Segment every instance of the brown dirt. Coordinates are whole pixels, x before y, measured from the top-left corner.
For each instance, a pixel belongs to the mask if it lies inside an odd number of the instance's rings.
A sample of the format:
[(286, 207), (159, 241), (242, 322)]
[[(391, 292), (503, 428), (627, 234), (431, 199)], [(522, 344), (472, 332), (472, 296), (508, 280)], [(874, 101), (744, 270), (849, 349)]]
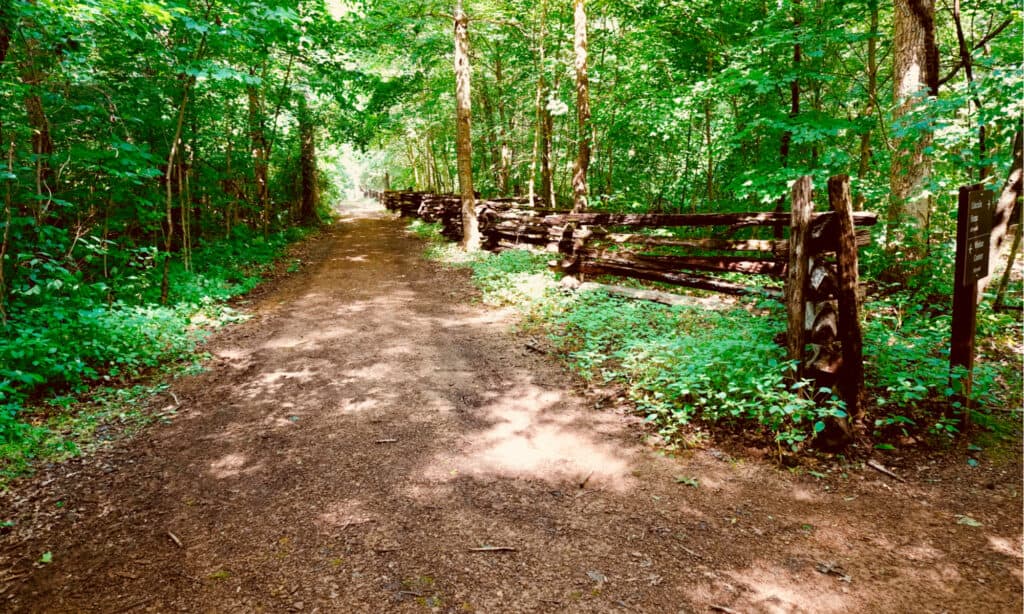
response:
[[(970, 468), (960, 462), (904, 464), (905, 484), (868, 469), (817, 478), (780, 469), (770, 462), (705, 448), (673, 459), (644, 443), (643, 429), (623, 409), (596, 407), (550, 357), (536, 352), (509, 329), (512, 314), (469, 304), (466, 274), (420, 260), (421, 245), (384, 215), (362, 215), (340, 222), (305, 246), (309, 266), (260, 293), (251, 320), (218, 333), (207, 345), (214, 358), (204, 373), (174, 382), (182, 413), (168, 426), (157, 426), (98, 454), (45, 469), (0, 498), (1, 519), (17, 520), (0, 542), (0, 610), (48, 612), (398, 612), (611, 611), (680, 612), (1021, 612), (1021, 470), (1019, 457)], [(483, 546), (510, 547), (510, 551), (470, 551)], [(698, 479), (699, 487), (678, 482), (676, 477)], [(960, 524), (966, 515), (983, 525)], [(52, 564), (37, 562), (49, 550)]]

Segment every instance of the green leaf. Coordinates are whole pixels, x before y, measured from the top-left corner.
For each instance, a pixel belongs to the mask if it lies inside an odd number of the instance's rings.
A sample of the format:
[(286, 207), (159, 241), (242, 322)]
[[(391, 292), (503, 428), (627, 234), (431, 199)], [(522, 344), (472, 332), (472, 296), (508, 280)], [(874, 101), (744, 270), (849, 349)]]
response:
[(45, 551), (41, 556), (38, 563), (45, 564), (49, 564), (53, 561), (53, 556), (51, 551)]
[(957, 524), (962, 525), (973, 527), (982, 527), (983, 523), (980, 522), (967, 515), (957, 515)]
[(680, 484), (684, 484), (695, 488), (699, 488), (699, 482), (697, 478), (685, 476), (675, 476), (676, 483)]

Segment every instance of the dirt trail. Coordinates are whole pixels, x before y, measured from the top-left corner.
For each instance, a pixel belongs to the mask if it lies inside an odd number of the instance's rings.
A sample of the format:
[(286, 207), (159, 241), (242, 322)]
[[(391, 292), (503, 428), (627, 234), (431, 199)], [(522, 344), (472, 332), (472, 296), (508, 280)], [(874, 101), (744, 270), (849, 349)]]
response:
[[(52, 468), (0, 501), (18, 524), (4, 536), (0, 556), (0, 610), (51, 612), (421, 612), (579, 611), (706, 612), (715, 605), (736, 612), (1017, 612), (1021, 610), (1020, 465), (943, 474), (941, 469), (906, 467), (912, 481), (901, 484), (874, 472), (821, 481), (708, 449), (672, 460), (641, 444), (641, 430), (619, 410), (596, 411), (551, 358), (533, 352), (509, 330), (511, 314), (470, 304), (466, 276), (420, 259), (421, 245), (384, 214), (350, 216), (307, 246), (309, 267), (273, 286), (256, 301), (252, 320), (217, 334), (207, 347), (214, 357), (206, 372), (174, 383), (183, 415), (97, 456)], [(958, 514), (969, 515), (984, 526), (958, 524)], [(676, 477), (697, 478), (699, 487), (679, 483)], [(472, 551), (486, 546), (514, 548), (509, 551)], [(34, 563), (49, 550), (52, 564)]]

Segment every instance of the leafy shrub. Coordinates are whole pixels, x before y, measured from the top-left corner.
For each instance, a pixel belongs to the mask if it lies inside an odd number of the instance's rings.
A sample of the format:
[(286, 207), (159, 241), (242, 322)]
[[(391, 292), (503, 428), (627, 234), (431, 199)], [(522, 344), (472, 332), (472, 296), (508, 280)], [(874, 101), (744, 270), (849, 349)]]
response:
[(709, 311), (694, 307), (668, 307), (647, 303), (621, 300), (599, 291), (584, 294), (574, 306), (555, 319), (562, 332), (556, 337), (574, 367), (587, 376), (599, 373), (603, 379), (619, 381), (628, 385), (632, 399), (649, 420), (659, 423), (664, 434), (673, 435), (679, 426), (695, 420), (758, 425), (779, 442), (793, 447), (824, 429), (824, 417), (845, 417), (841, 402), (834, 400), (821, 408), (800, 393), (805, 384), (788, 385), (787, 380), (793, 365), (784, 359), (785, 350), (773, 342), (779, 319), (753, 315), (741, 309), (723, 312)]
[(108, 280), (89, 281), (83, 269), (37, 255), (23, 261), (4, 333), (0, 340), (0, 443), (15, 443), (30, 436), (32, 429), (17, 419), (25, 404), (38, 402), (48, 396), (83, 392), (98, 382), (122, 382), (143, 372), (188, 357), (201, 333), (192, 326), (193, 316), (202, 309), (210, 313), (211, 323), (219, 320), (212, 306), (252, 289), (260, 281), (260, 275), (288, 243), (306, 234), (302, 230), (271, 235), (268, 239), (242, 228), (230, 240), (213, 242), (198, 246), (193, 253), (194, 268), (188, 272), (177, 258), (171, 263), (169, 304), (159, 305), (161, 267), (153, 251), (146, 248), (118, 251)]

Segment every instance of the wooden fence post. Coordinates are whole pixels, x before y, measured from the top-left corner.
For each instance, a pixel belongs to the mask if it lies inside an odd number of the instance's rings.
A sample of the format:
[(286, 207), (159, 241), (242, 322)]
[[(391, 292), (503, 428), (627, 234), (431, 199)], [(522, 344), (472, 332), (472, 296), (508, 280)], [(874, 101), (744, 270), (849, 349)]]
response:
[(835, 214), (837, 233), (838, 307), (838, 335), (842, 349), (842, 363), (837, 383), (851, 419), (859, 415), (864, 386), (863, 345), (860, 318), (860, 303), (858, 291), (858, 251), (852, 213), (849, 175), (841, 175), (830, 178), (828, 188), (830, 205)]
[(789, 260), (785, 289), (785, 296), (788, 316), (787, 337), (787, 351), (789, 359), (797, 361), (795, 379), (800, 379), (803, 374), (805, 339), (805, 298), (808, 281), (809, 263), (808, 244), (810, 237), (810, 224), (813, 210), (812, 195), (812, 181), (810, 176), (802, 176), (794, 183), (791, 193), (791, 218)]

